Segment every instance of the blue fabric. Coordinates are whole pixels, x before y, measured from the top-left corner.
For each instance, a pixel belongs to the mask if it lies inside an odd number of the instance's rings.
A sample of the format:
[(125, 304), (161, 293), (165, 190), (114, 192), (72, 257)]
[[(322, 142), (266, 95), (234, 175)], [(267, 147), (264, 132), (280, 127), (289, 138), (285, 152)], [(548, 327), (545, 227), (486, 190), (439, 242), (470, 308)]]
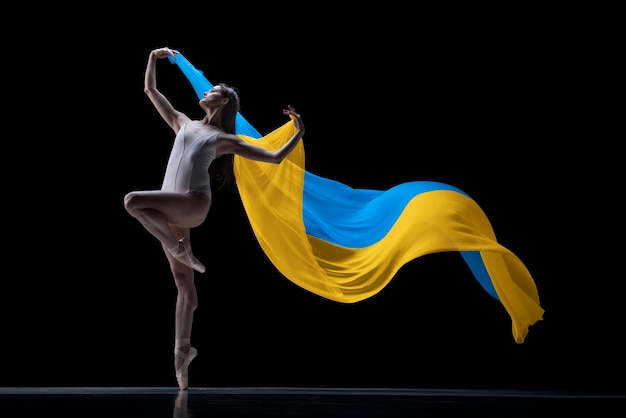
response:
[[(377, 293), (384, 287), (403, 264), (425, 254), (448, 251), (459, 252), (475, 278), (485, 291), (504, 306), (511, 317), (514, 338), (517, 343), (523, 343), (529, 326), (542, 319), (543, 313), (535, 284), (529, 271), (517, 256), (497, 242), (490, 222), (478, 204), (468, 195), (454, 186), (432, 181), (415, 181), (399, 184), (387, 190), (355, 189), (339, 182), (310, 173), (304, 169), (304, 152), (301, 144), (279, 166), (235, 157), (235, 172), (240, 195), (258, 242), (279, 271), (296, 284), (319, 295), (336, 301), (350, 303), (360, 301)], [(292, 121), (266, 135), (261, 135), (241, 114), (237, 114), (236, 131), (244, 140), (270, 149), (287, 141), (297, 131)], [(169, 61), (177, 65), (189, 80), (200, 99), (213, 85), (181, 55)], [(461, 315), (462, 323), (468, 319)]]
[[(315, 175), (305, 170), (305, 182), (303, 206), (303, 218), (307, 234), (340, 246), (353, 248), (366, 247), (380, 240), (389, 230), (410, 199), (421, 192), (437, 190), (452, 190), (466, 194), (457, 188), (443, 183), (427, 181), (418, 181), (401, 184), (386, 191), (363, 189), (354, 189), (342, 183)], [(207, 80), (202, 71), (198, 69), (179, 53), (175, 59), (168, 57), (170, 63), (177, 65), (191, 84), (199, 99), (214, 86)], [(461, 250), (461, 254), (479, 283), (490, 295), (499, 300), (488, 273), (478, 252)], [(236, 118), (236, 133), (259, 139), (263, 135), (251, 125), (239, 112)]]

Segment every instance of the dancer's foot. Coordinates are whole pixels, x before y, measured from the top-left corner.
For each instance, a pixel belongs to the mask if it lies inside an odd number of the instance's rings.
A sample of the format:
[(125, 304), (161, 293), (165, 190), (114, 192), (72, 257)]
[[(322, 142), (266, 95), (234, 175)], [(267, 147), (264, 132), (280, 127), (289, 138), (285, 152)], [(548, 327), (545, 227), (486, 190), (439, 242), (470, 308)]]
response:
[(201, 273), (206, 272), (206, 267), (193, 255), (189, 241), (183, 237), (178, 241), (177, 245), (172, 248), (167, 249), (177, 260), (186, 265)]
[(188, 387), (188, 369), (189, 365), (193, 359), (197, 356), (197, 351), (194, 347), (190, 347), (187, 353), (183, 352), (179, 347), (175, 347), (175, 356), (183, 360), (180, 366), (176, 368), (176, 376), (179, 387), (182, 390), (186, 390)]

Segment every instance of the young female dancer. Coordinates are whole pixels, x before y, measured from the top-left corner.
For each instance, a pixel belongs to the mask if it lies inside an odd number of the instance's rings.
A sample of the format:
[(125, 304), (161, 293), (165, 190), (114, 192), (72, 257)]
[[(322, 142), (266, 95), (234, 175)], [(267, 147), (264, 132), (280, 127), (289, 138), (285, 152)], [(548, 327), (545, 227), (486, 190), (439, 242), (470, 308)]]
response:
[(212, 201), (211, 180), (226, 183), (234, 181), (232, 162), (234, 154), (253, 160), (278, 164), (285, 159), (301, 139), (305, 131), (301, 116), (290, 106), (282, 112), (292, 118), (297, 129), (294, 135), (279, 149), (270, 151), (246, 142), (235, 134), (235, 121), (240, 102), (236, 90), (225, 84), (217, 84), (204, 94), (198, 103), (206, 114), (201, 120), (194, 120), (174, 108), (167, 98), (157, 89), (156, 76), (157, 60), (169, 57), (176, 59), (177, 51), (166, 47), (155, 49), (150, 52), (145, 73), (144, 90), (156, 109), (175, 134), (173, 145), (160, 190), (131, 191), (124, 197), (124, 204), (127, 212), (141, 223), (145, 229), (160, 241), (169, 264), (177, 289), (177, 297), (175, 315), (175, 344), (174, 348), (176, 377), (180, 389), (188, 389), (188, 366), (198, 353), (190, 344), (193, 317), (198, 301), (194, 278), (194, 270), (203, 273), (207, 268), (194, 256), (190, 242), (190, 229), (202, 225), (208, 214)]

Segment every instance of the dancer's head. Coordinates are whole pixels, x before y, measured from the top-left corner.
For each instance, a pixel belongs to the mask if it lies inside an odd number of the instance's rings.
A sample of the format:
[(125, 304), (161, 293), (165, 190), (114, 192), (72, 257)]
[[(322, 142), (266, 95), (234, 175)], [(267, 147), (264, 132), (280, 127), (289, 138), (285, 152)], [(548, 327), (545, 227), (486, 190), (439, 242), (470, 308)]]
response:
[(225, 132), (233, 134), (235, 133), (235, 122), (237, 114), (240, 108), (240, 101), (236, 89), (224, 83), (219, 83), (203, 94), (200, 105), (204, 110), (208, 112), (212, 110), (218, 109), (218, 116), (221, 110), (221, 125)]

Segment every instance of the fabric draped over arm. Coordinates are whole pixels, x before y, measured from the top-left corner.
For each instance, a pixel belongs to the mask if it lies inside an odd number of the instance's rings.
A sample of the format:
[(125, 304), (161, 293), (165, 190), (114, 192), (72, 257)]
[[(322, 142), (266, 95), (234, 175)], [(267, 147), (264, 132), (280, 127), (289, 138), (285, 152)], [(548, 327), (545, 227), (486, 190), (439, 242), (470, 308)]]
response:
[[(235, 156), (235, 177), (244, 208), (258, 243), (278, 271), (294, 283), (315, 294), (337, 302), (352, 303), (364, 300), (380, 292), (406, 263), (426, 254), (455, 251), (460, 253), (476, 279), (486, 292), (501, 303), (512, 319), (512, 333), (516, 343), (524, 343), (530, 326), (543, 318), (536, 285), (524, 263), (512, 252), (498, 243), (488, 218), (476, 202), (464, 192), (447, 184), (429, 181), (414, 181), (403, 183), (386, 190), (355, 189), (336, 181), (306, 172), (304, 147), (301, 141), (290, 155), (280, 164), (263, 163)], [(291, 120), (266, 135), (261, 135), (239, 113), (236, 124), (237, 134), (244, 140), (271, 150), (278, 148), (295, 133), (296, 127)], [(191, 82), (199, 97), (213, 86), (181, 54), (175, 62)]]

